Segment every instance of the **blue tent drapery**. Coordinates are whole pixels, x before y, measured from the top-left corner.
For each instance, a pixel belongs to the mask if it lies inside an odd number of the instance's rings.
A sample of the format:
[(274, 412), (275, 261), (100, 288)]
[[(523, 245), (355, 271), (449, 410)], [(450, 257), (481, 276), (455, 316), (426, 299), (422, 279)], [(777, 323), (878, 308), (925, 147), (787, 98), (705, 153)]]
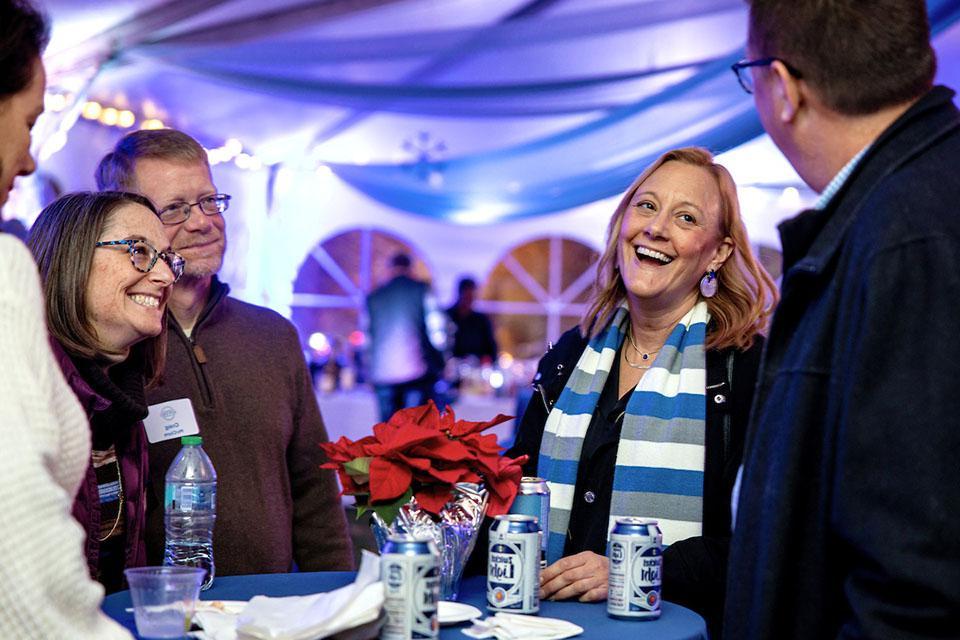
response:
[[(561, 132), (503, 149), (431, 163), (410, 164), (330, 165), (338, 177), (365, 194), (391, 207), (435, 218), (463, 222), (487, 222), (528, 217), (572, 208), (620, 193), (644, 167), (668, 147), (697, 144), (722, 153), (763, 133), (750, 97), (742, 93), (728, 66), (742, 56), (742, 49), (706, 62), (696, 61), (669, 86), (644, 93), (637, 86), (649, 77), (650, 69), (606, 78), (573, 78), (508, 86), (445, 87), (423, 83), (392, 92), (389, 85), (362, 85), (314, 79), (315, 65), (353, 59), (371, 59), (375, 52), (394, 51), (403, 44), (396, 37), (323, 43), (252, 44), (246, 55), (229, 56), (229, 48), (197, 43), (177, 49), (174, 37), (137, 48), (135, 54), (191, 68), (207, 76), (304, 101), (335, 104), (357, 109), (438, 115), (511, 116), (596, 111), (596, 118)], [(491, 30), (490, 41), (506, 48), (521, 31), (539, 41), (588, 35), (576, 29), (585, 23), (565, 17), (548, 28), (521, 19)], [(469, 33), (442, 32), (419, 34), (408, 42), (411, 55), (438, 54)], [(931, 26), (935, 34), (960, 19), (960, 2), (953, 0), (927, 0)], [(666, 3), (647, 3), (663, 13), (663, 20), (679, 20), (696, 17), (695, 3), (677, 0), (670, 14)], [(606, 83), (611, 92), (608, 100), (571, 100), (578, 89)], [(303, 63), (304, 75), (291, 75), (291, 66), (282, 63), (291, 56)], [(592, 14), (610, 29), (618, 28), (610, 11)], [(716, 11), (732, 10), (729, 0), (714, 0), (709, 6)], [(272, 47), (276, 57), (263, 57), (261, 49)], [(455, 108), (470, 100), (470, 109)], [(633, 24), (643, 19), (631, 16)]]
[[(374, 199), (392, 207), (432, 217), (463, 222), (489, 222), (522, 218), (569, 209), (621, 193), (646, 166), (668, 148), (696, 144), (720, 153), (750, 140), (764, 133), (749, 96), (743, 93), (728, 69), (743, 53), (739, 51), (704, 67), (691, 77), (667, 89), (581, 127), (505, 150), (448, 161), (434, 168), (387, 165), (370, 166), (338, 165), (331, 167), (341, 179)], [(927, 0), (932, 32), (937, 34), (960, 19), (960, 2), (953, 0)], [(443, 176), (442, 188), (422, 180), (433, 171)]]

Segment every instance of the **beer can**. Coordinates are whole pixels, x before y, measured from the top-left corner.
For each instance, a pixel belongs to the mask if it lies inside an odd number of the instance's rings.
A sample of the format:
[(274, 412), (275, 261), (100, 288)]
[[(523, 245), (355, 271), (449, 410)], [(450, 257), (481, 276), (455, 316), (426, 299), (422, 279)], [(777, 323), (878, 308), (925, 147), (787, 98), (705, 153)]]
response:
[(490, 528), (489, 541), (487, 590), (488, 609), (527, 614), (537, 613), (539, 609), (541, 533), (535, 516), (520, 514), (497, 515)]
[(439, 553), (432, 537), (407, 534), (394, 534), (389, 536), (382, 549), (381, 556), (381, 579), (384, 585), (386, 621), (381, 631), (381, 640), (437, 639), (439, 634), (439, 624), (437, 614), (439, 595)]
[(518, 493), (510, 509), (510, 513), (537, 516), (541, 534), (541, 551), (540, 558), (541, 568), (546, 567), (546, 552), (549, 529), (550, 491), (546, 481), (542, 478), (536, 477), (522, 477)]
[(610, 536), (607, 611), (611, 617), (635, 620), (647, 620), (659, 618), (662, 568), (662, 535), (657, 521), (631, 517), (617, 518)]

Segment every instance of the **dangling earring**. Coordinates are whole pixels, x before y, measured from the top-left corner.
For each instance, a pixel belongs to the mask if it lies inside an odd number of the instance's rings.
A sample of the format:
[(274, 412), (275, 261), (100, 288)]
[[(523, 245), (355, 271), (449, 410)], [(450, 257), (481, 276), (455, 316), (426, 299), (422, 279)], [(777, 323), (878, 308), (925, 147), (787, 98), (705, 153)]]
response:
[(699, 286), (701, 294), (706, 298), (710, 298), (716, 295), (718, 286), (715, 270), (711, 269), (701, 279)]

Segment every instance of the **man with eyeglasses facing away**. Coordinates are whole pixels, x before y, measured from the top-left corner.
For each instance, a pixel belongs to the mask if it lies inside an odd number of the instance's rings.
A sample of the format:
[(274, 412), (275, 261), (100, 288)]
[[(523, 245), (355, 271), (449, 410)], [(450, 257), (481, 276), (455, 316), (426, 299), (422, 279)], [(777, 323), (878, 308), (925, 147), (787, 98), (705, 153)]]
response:
[(815, 206), (780, 225), (784, 262), (782, 294), (767, 341), (747, 437), (734, 536), (729, 561), (724, 636), (731, 639), (790, 638), (923, 638), (960, 636), (960, 398), (960, 341), (957, 336), (960, 295), (960, 118), (950, 89), (932, 86), (936, 66), (925, 3), (921, 0), (750, 0), (748, 59), (733, 66), (746, 90), (752, 91), (762, 125), (805, 182), (822, 196)]
[[(173, 249), (187, 260), (184, 274), (171, 293), (167, 365), (163, 384), (150, 393), (151, 415), (147, 420), (151, 487), (146, 532), (149, 563), (161, 564), (164, 550), (164, 475), (180, 447), (180, 436), (199, 432), (218, 474), (217, 520), (214, 531), (214, 557), (217, 575), (288, 572), (295, 566), (304, 571), (352, 569), (352, 550), (333, 472), (321, 469), (320, 443), (328, 440), (295, 328), (278, 313), (228, 297), (229, 287), (217, 278), (226, 247), (224, 214), (231, 196), (217, 192), (204, 148), (188, 135), (172, 129), (135, 131), (124, 137), (100, 163), (96, 173), (98, 188), (128, 190), (144, 195), (155, 204)], [(193, 413), (180, 401), (189, 398)]]

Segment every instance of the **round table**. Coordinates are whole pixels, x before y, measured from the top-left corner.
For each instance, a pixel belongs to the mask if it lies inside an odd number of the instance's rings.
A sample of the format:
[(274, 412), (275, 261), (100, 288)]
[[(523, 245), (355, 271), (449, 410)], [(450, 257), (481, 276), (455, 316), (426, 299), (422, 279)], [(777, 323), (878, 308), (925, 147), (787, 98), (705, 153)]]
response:
[[(704, 640), (708, 637), (704, 620), (692, 610), (667, 602), (662, 602), (662, 615), (658, 620), (638, 622), (613, 619), (607, 616), (605, 602), (587, 604), (575, 602), (542, 601), (539, 615), (567, 620), (582, 627), (585, 631), (579, 638), (586, 640), (609, 640), (620, 637), (628, 637), (632, 640)], [(248, 600), (256, 595), (279, 596), (304, 595), (332, 590), (351, 583), (355, 576), (354, 572), (321, 572), (217, 577), (209, 590), (201, 593), (201, 600)], [(132, 606), (128, 590), (106, 596), (102, 606), (103, 611), (136, 635), (133, 613), (125, 610)], [(486, 581), (484, 576), (475, 576), (463, 580), (458, 601), (475, 606), (486, 615)], [(459, 631), (469, 623), (441, 627), (440, 638), (446, 640), (464, 640), (468, 637)]]

